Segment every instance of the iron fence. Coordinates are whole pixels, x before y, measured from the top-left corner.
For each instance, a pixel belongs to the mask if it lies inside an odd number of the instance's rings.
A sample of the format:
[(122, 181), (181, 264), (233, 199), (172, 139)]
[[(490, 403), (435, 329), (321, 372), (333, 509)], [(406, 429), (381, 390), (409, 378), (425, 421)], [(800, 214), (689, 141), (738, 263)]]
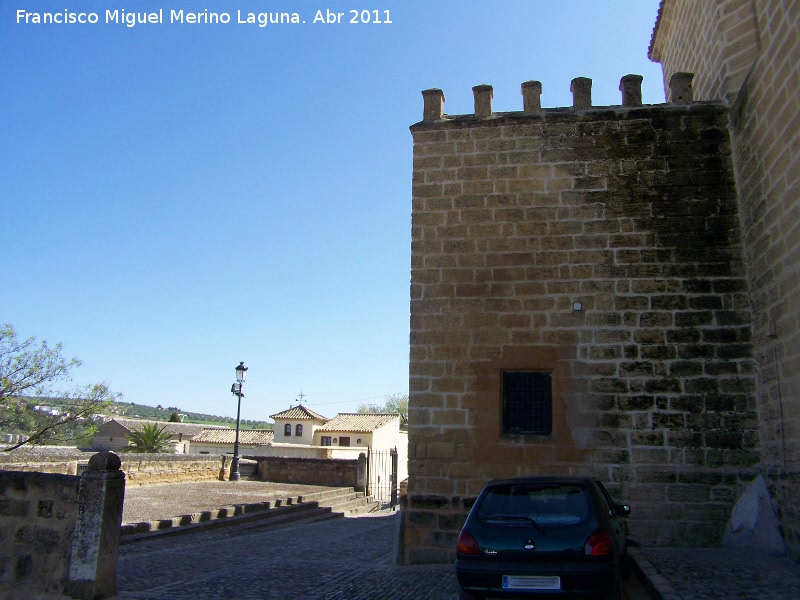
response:
[(369, 447), (367, 466), (367, 495), (370, 495), (384, 507), (396, 508), (398, 502), (398, 483), (397, 479), (398, 465), (398, 456), (396, 448), (381, 450), (375, 450)]

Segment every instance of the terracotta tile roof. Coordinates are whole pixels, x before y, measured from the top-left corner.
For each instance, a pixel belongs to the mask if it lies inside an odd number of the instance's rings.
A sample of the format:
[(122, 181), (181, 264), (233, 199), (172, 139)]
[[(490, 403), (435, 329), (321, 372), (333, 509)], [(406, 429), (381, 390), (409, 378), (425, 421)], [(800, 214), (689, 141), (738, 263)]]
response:
[[(231, 429), (207, 429), (192, 438), (192, 443), (235, 444), (235, 430)], [(239, 440), (240, 444), (251, 445), (267, 445), (272, 443), (274, 438), (274, 434), (272, 430), (240, 430)]]
[(164, 427), (167, 432), (175, 436), (182, 434), (186, 436), (195, 436), (210, 427), (208, 425), (198, 424), (189, 424), (140, 419), (115, 418), (106, 423), (115, 422), (129, 431), (137, 431), (145, 424), (154, 424), (160, 427)]
[(342, 432), (369, 433), (395, 420), (399, 421), (399, 414), (395, 413), (340, 413), (324, 425), (318, 428), (317, 431), (331, 431)]
[(651, 39), (647, 54), (648, 58), (652, 61), (654, 57), (652, 55), (654, 48), (656, 36), (660, 25), (664, 8), (665, 0), (660, 0), (656, 19), (651, 36)]
[(274, 419), (297, 420), (317, 420), (328, 421), (328, 418), (310, 410), (301, 404), (300, 405), (291, 407), (287, 410), (271, 415), (270, 418)]

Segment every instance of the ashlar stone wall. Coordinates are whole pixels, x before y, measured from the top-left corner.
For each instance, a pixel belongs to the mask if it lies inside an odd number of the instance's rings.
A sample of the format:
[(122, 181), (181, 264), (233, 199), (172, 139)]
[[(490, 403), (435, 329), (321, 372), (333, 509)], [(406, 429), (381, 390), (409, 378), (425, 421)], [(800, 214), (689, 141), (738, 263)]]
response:
[(119, 469), (120, 459), (112, 453), (102, 452), (92, 456), (83, 476), (0, 470), (0, 598), (18, 599), (69, 598), (96, 600), (113, 597), (116, 592), (116, 572), (125, 483), (125, 476)]
[(665, 90), (669, 91), (669, 82), (674, 72), (690, 72), (695, 74), (694, 98), (701, 100), (730, 100), (734, 99), (761, 48), (761, 41), (757, 23), (756, 6), (765, 2), (750, 0), (668, 0), (662, 2), (656, 30), (649, 53), (651, 59), (668, 67), (663, 70)]
[(121, 453), (122, 464), (121, 469), (126, 473), (128, 486), (203, 481), (211, 481), (219, 478), (221, 465), (221, 457), (206, 455), (151, 454)]
[[(336, 487), (359, 487), (359, 459), (326, 459), (283, 457), (259, 457), (254, 457), (258, 462), (258, 474), (260, 479), (264, 481)], [(363, 452), (361, 460), (365, 459)]]
[(665, 82), (679, 71), (694, 71), (694, 96), (701, 99), (729, 98), (732, 102), (730, 119), (734, 173), (739, 195), (739, 209), (748, 284), (752, 304), (754, 345), (758, 374), (759, 413), (764, 472), (776, 508), (780, 516), (789, 553), (800, 561), (800, 392), (800, 252), (800, 26), (800, 2), (775, 0), (705, 0), (701, 2), (665, 0), (651, 48), (651, 57), (662, 64)]
[[(624, 77), (622, 107), (591, 107), (591, 79), (573, 80), (574, 108), (540, 109), (540, 82), (523, 83), (523, 112), (493, 113), (491, 86), (475, 87), (475, 115), (445, 116), (442, 90), (425, 90), (424, 120), (411, 127), (414, 142), (408, 491), (405, 514), (403, 559), (409, 563), (453, 561), (457, 534), (475, 496), (488, 479), (508, 476), (573, 473), (597, 475), (617, 498), (631, 503), (630, 536), (644, 544), (703, 545), (719, 543), (739, 486), (756, 476), (760, 460), (752, 336), (728, 127), (728, 107), (715, 103), (694, 104), (682, 91), (683, 105), (641, 106), (640, 76)], [(503, 435), (502, 373), (523, 370), (552, 373), (552, 435)]]
[[(221, 463), (220, 456), (202, 455), (120, 453), (122, 463), (121, 470), (126, 473), (128, 486), (215, 480), (219, 478)], [(12, 452), (0, 455), (0, 470), (66, 474), (71, 475), (80, 474), (80, 469), (90, 458), (94, 454), (89, 452), (47, 453), (19, 449)]]
[(0, 557), (0, 591), (10, 594), (12, 589), (21, 589), (20, 593), (31, 593), (30, 587), (35, 580), (42, 584), (34, 592), (56, 596), (63, 592), (63, 582), (68, 579), (72, 535), (78, 511), (78, 495), (80, 478), (75, 476), (33, 473), (17, 473), (0, 471), (0, 529), (4, 542)]
[(781, 517), (788, 550), (794, 559), (800, 561), (800, 326), (800, 181), (800, 2), (758, 2), (759, 22), (770, 25), (762, 33), (764, 51), (760, 54), (732, 108), (734, 163), (739, 188), (747, 270), (754, 317), (754, 333), (759, 374), (759, 400), (765, 471)]

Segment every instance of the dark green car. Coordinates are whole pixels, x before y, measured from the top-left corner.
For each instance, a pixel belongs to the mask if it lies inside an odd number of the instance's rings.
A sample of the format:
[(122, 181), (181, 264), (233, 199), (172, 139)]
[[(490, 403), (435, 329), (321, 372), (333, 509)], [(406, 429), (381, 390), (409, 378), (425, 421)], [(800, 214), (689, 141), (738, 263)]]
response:
[(602, 484), (593, 477), (564, 477), (517, 478), (492, 481), (484, 487), (469, 514), (458, 540), (456, 571), (463, 598), (508, 597), (512, 598), (533, 597), (585, 596), (618, 600), (622, 597), (620, 577), (627, 574), (626, 523), (620, 518), (630, 513), (630, 506), (615, 504)]

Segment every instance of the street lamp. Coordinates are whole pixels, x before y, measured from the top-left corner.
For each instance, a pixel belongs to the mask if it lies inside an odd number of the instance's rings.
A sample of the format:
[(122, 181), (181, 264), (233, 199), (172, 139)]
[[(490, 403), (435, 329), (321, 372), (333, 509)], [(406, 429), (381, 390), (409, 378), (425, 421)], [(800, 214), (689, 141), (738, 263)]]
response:
[(242, 391), (243, 385), (246, 378), (246, 373), (248, 369), (242, 361), (235, 369), (236, 373), (236, 381), (231, 388), (231, 393), (238, 397), (236, 428), (235, 442), (234, 447), (234, 453), (229, 480), (232, 481), (240, 481), (239, 462), (239, 441), (240, 419), (241, 400), (244, 395)]

